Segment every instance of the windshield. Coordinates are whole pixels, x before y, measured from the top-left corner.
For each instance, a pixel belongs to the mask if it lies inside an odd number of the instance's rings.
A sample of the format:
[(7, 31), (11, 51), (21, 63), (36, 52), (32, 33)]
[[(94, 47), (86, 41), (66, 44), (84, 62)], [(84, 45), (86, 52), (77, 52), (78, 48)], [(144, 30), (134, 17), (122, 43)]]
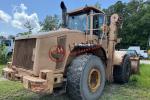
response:
[[(79, 31), (87, 32), (87, 30), (89, 34), (90, 28), (91, 20), (90, 22), (91, 18), (89, 17), (93, 16), (93, 24), (92, 22), (93, 26), (91, 30), (93, 30), (93, 34), (96, 35), (100, 35), (102, 32), (102, 27), (105, 23), (105, 16), (102, 14), (86, 15), (88, 14), (77, 14), (79, 15), (69, 16), (68, 19), (68, 28), (76, 30), (81, 30)], [(88, 17), (88, 21), (87, 23), (87, 19)]]
[(86, 22), (87, 14), (80, 14), (82, 15), (70, 16), (69, 15), (68, 22), (68, 28), (82, 31), (86, 31)]
[(3, 44), (6, 46), (11, 46), (11, 41), (9, 40), (3, 40), (2, 43)]
[(137, 55), (136, 51), (132, 50), (128, 50), (127, 53), (128, 54), (131, 56), (137, 56)]

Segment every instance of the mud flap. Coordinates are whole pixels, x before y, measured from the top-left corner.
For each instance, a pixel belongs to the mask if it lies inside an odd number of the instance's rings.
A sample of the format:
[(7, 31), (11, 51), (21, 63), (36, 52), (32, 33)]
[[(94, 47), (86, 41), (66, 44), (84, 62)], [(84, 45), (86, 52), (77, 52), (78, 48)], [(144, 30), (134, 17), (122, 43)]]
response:
[(131, 74), (139, 74), (140, 73), (139, 70), (140, 62), (139, 64), (139, 59), (137, 58), (130, 58), (131, 62)]

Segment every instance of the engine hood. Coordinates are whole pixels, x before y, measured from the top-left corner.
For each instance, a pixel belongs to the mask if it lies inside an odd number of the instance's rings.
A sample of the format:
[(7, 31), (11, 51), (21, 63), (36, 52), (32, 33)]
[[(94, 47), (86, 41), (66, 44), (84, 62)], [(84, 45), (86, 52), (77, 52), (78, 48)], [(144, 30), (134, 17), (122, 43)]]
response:
[(45, 32), (40, 32), (36, 34), (27, 35), (18, 37), (15, 38), (15, 40), (27, 39), (34, 38), (42, 38), (54, 36), (60, 35), (63, 34), (61, 35), (74, 32), (77, 33), (83, 33), (83, 32), (76, 30), (72, 30), (64, 28), (61, 28), (61, 29), (53, 31)]

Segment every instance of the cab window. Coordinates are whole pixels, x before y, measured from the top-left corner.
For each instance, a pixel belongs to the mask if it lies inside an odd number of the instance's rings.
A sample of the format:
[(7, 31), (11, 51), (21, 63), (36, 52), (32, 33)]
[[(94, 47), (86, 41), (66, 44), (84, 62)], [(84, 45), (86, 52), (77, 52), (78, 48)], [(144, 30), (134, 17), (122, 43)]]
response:
[(68, 19), (68, 28), (76, 30), (79, 30), (85, 32), (86, 30), (86, 26), (87, 14), (79, 14), (81, 15), (69, 16)]
[(93, 34), (96, 35), (100, 35), (102, 32), (102, 27), (105, 22), (104, 21), (104, 15), (100, 14), (96, 15), (94, 15), (93, 18)]

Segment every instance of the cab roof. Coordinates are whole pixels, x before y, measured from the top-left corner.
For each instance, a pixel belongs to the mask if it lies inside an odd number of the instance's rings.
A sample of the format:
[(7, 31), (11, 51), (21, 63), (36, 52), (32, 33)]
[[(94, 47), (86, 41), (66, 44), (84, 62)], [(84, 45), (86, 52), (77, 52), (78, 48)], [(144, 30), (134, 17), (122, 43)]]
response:
[(67, 15), (74, 15), (82, 13), (86, 13), (84, 12), (88, 13), (92, 10), (97, 13), (101, 13), (105, 14), (102, 10), (95, 8), (97, 7), (91, 6), (85, 6), (87, 7), (82, 7), (77, 9), (67, 13), (69, 14)]

